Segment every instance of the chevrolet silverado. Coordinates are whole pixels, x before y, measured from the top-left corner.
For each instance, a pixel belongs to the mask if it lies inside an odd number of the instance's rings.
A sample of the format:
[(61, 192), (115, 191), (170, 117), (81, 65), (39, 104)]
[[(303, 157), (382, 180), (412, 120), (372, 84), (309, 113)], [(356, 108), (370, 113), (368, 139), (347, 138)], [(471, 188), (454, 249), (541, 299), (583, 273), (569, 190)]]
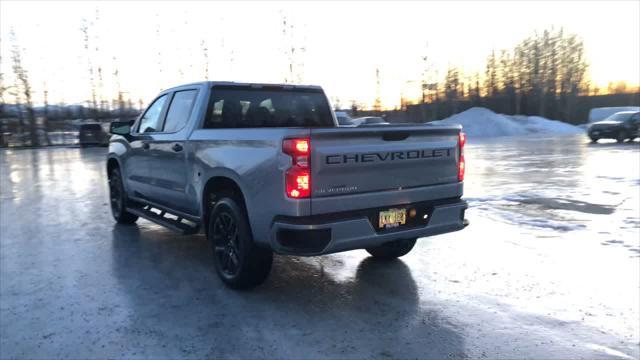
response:
[(185, 234), (192, 234), (203, 230), (211, 244), (215, 269), (224, 283), (233, 288), (248, 288), (263, 283), (271, 269), (273, 254), (312, 256), (364, 248), (374, 257), (392, 259), (408, 254), (418, 238), (460, 230), (467, 225), (464, 215), (467, 205), (462, 196), (465, 165), (464, 154), (465, 137), (459, 126), (395, 124), (360, 127), (340, 127), (322, 88), (315, 86), (248, 84), (221, 82), (202, 82), (172, 88), (161, 92), (135, 122), (112, 122), (107, 164), (111, 211), (117, 223), (131, 224), (141, 217)]

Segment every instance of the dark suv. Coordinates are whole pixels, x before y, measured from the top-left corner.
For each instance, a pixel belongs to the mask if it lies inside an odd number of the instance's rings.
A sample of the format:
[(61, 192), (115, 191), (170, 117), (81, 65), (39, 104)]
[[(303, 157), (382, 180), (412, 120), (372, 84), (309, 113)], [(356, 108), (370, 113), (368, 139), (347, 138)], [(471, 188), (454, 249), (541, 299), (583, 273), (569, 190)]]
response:
[(103, 146), (108, 144), (108, 136), (100, 123), (87, 123), (79, 125), (79, 146), (84, 147), (91, 145)]
[(601, 121), (591, 124), (588, 129), (588, 135), (593, 143), (601, 139), (605, 138), (614, 139), (621, 143), (628, 139), (632, 140), (640, 136), (640, 112), (618, 112)]

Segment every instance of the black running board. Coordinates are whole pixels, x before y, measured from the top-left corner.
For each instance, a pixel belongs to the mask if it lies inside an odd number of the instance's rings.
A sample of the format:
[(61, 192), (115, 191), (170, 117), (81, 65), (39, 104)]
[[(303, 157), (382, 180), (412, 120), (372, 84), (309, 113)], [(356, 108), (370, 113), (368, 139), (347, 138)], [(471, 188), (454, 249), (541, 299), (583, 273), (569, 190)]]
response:
[[(165, 217), (166, 213), (165, 211), (159, 210), (161, 214), (151, 211), (152, 207), (148, 206), (141, 207), (127, 207), (127, 211), (133, 214), (148, 220), (172, 230), (184, 235), (194, 234), (199, 231), (199, 226), (195, 223), (192, 225), (182, 222), (182, 218), (173, 219)], [(169, 214), (175, 216), (177, 215)]]

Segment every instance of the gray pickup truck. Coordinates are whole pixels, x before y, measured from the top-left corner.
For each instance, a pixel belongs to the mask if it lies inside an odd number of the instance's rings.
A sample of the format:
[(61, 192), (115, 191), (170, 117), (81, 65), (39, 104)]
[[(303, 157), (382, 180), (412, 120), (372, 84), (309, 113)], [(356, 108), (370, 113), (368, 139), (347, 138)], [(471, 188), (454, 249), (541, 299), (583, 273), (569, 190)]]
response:
[(386, 125), (359, 127), (339, 127), (324, 91), (318, 86), (305, 86), (201, 82), (168, 89), (159, 94), (135, 122), (112, 122), (107, 166), (112, 214), (118, 223), (131, 224), (141, 217), (185, 234), (197, 233), (202, 227), (212, 246), (215, 268), (224, 283), (233, 288), (247, 288), (263, 283), (271, 269), (273, 253), (306, 256), (312, 256), (364, 248), (373, 256), (388, 259), (406, 255), (413, 247), (417, 238), (460, 230), (467, 225), (464, 215), (467, 204), (462, 199), (464, 171), (464, 135), (459, 127), (428, 125)]

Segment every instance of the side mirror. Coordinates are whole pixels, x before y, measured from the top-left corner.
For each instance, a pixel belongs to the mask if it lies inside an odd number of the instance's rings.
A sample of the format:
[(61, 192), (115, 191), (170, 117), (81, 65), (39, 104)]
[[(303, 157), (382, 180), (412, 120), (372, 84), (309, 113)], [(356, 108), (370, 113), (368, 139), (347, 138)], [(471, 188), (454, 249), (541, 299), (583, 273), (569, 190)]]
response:
[(130, 120), (132, 121), (115, 121), (110, 123), (110, 134), (125, 135), (129, 135), (131, 131), (131, 128), (134, 122), (134, 120)]

